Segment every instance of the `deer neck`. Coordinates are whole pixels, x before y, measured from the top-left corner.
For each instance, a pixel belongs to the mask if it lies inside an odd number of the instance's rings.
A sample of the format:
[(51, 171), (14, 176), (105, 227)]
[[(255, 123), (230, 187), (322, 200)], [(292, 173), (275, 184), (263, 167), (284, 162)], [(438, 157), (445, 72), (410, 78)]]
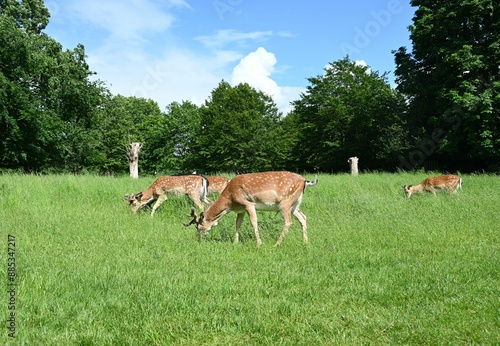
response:
[(224, 199), (219, 197), (216, 201), (207, 208), (204, 213), (204, 218), (206, 222), (208, 222), (212, 223), (216, 222), (226, 214), (231, 211), (230, 210), (230, 204), (225, 201)]
[(153, 189), (151, 187), (144, 191), (142, 196), (141, 199), (143, 201), (149, 201), (154, 195)]
[(424, 187), (422, 183), (421, 184), (415, 185), (411, 187), (412, 194), (413, 193), (418, 192), (422, 192), (424, 189)]

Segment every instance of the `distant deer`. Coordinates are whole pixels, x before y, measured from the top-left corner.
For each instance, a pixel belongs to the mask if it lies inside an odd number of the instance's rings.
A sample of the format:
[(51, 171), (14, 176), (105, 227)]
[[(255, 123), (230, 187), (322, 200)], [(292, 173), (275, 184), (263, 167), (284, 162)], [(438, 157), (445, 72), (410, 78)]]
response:
[(282, 172), (268, 172), (244, 174), (233, 177), (216, 201), (197, 217), (193, 207), (189, 216), (194, 219), (184, 226), (194, 224), (201, 236), (208, 233), (213, 225), (217, 224), (218, 220), (231, 211), (237, 212), (235, 242), (239, 242), (239, 231), (246, 212), (253, 227), (258, 247), (262, 244), (258, 229), (257, 216), (256, 211), (280, 211), (284, 221), (284, 226), (281, 234), (275, 246), (279, 245), (284, 239), (292, 223), (292, 214), (297, 218), (302, 227), (304, 242), (308, 243), (306, 217), (299, 209), (306, 186), (315, 186), (318, 181), (317, 177), (312, 182), (297, 174), (287, 171)]
[(206, 197), (208, 192), (208, 182), (206, 178), (196, 175), (182, 175), (178, 176), (164, 176), (157, 179), (154, 182), (146, 191), (140, 192), (133, 195), (125, 195), (124, 199), (130, 203), (131, 211), (134, 213), (144, 206), (155, 200), (157, 200), (152, 209), (151, 216), (153, 216), (158, 207), (167, 199), (167, 195), (187, 195), (196, 205), (200, 210), (204, 210), (203, 202), (209, 203)]
[(208, 181), (208, 195), (213, 195), (217, 193), (219, 194), (222, 193), (222, 192), (229, 182), (229, 179), (225, 177), (221, 176), (206, 176), (206, 177)]
[(410, 198), (413, 193), (420, 192), (430, 192), (436, 196), (436, 190), (444, 190), (449, 192), (450, 196), (457, 191), (462, 188), (462, 180), (459, 176), (453, 175), (441, 175), (443, 176), (432, 177), (424, 179), (420, 184), (414, 186), (412, 185), (403, 185), (402, 188), (404, 191), (407, 198)]

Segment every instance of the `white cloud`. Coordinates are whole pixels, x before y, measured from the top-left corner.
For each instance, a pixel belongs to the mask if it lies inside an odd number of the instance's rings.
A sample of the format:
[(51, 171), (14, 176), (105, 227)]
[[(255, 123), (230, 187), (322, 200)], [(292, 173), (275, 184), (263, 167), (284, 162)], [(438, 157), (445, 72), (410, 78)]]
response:
[(254, 87), (272, 96), (279, 94), (279, 88), (276, 82), (269, 77), (274, 70), (274, 67), (277, 61), (273, 53), (267, 52), (264, 48), (260, 47), (254, 52), (252, 52), (245, 56), (233, 70), (231, 80), (232, 84), (237, 84), (245, 82)]
[(120, 64), (115, 64), (109, 56), (100, 56), (100, 61), (93, 59), (89, 62), (101, 71), (97, 76), (108, 84), (112, 93), (127, 96), (134, 96), (152, 99), (157, 102), (162, 110), (172, 102), (190, 101), (198, 105), (202, 104), (221, 80), (229, 78), (229, 73), (225, 72), (228, 66), (235, 63), (242, 56), (233, 52), (227, 51), (220, 51), (215, 54), (207, 55), (201, 55), (194, 52), (178, 49), (165, 51), (162, 56), (156, 57), (149, 56), (145, 53), (137, 53), (135, 57), (120, 60)]
[(195, 40), (199, 41), (205, 46), (211, 48), (219, 48), (235, 42), (241, 45), (242, 44), (247, 41), (256, 41), (254, 42), (264, 41), (268, 40), (270, 36), (272, 36), (272, 31), (266, 31), (242, 32), (234, 30), (229, 29), (225, 30), (218, 30), (215, 35), (206, 35), (195, 37)]
[(66, 15), (73, 20), (84, 21), (88, 22), (92, 26), (105, 30), (113, 38), (125, 39), (129, 41), (134, 40), (140, 40), (144, 34), (152, 32), (161, 32), (172, 26), (175, 21), (175, 17), (169, 11), (172, 7), (179, 8), (191, 8), (186, 2), (181, 0), (172, 0), (163, 2), (134, 0), (97, 0), (77, 1), (67, 0), (62, 6)]
[[(229, 80), (234, 84), (245, 82), (273, 97), (280, 110), (286, 114), (290, 109), (289, 102), (298, 98), (302, 88), (280, 86), (270, 77), (274, 73), (277, 61), (273, 53), (268, 52), (262, 47), (244, 57), (238, 51), (256, 42), (265, 42), (273, 36), (292, 37), (291, 33), (285, 31), (276, 33), (265, 31), (242, 32), (237, 30), (217, 30), (215, 34), (194, 37), (194, 41), (201, 43), (195, 50), (186, 48), (182, 41), (175, 37), (169, 29), (177, 22), (178, 10), (191, 9), (185, 0), (88, 0), (84, 2), (77, 0), (66, 0), (58, 5), (54, 22), (59, 24), (61, 28), (68, 28), (68, 21), (86, 47), (87, 61), (91, 70), (97, 73), (95, 77), (105, 82), (113, 95), (134, 96), (148, 98), (157, 102), (162, 110), (172, 102), (192, 101), (200, 106), (209, 96), (211, 92), (222, 79)], [(58, 35), (65, 37), (63, 29)]]
[(280, 97), (274, 99), (280, 110), (285, 115), (292, 111), (294, 107), (290, 103), (293, 101), (299, 100), (301, 94), (307, 89), (304, 87), (298, 87), (282, 86), (281, 91)]
[(366, 62), (367, 61), (361, 60), (356, 60), (355, 63), (356, 65), (361, 66), (366, 66), (364, 67), (368, 66)]
[[(231, 51), (219, 50), (211, 52), (193, 52), (180, 47), (168, 32), (176, 20), (174, 9), (190, 9), (186, 1), (180, 0), (159, 1), (155, 0), (89, 0), (85, 2), (73, 0), (66, 0), (59, 10), (57, 20), (62, 21), (66, 20), (73, 21), (75, 26), (95, 35), (99, 39), (91, 44), (85, 44), (88, 63), (92, 71), (98, 72), (95, 77), (105, 82), (113, 94), (149, 98), (157, 102), (162, 109), (173, 101), (181, 102), (187, 100), (200, 105), (223, 78), (228, 78), (230, 71), (227, 67), (241, 59), (241, 55)], [(148, 44), (155, 41), (154, 45)]]
[(371, 69), (368, 65), (365, 60), (356, 60), (355, 63), (356, 65), (364, 67), (367, 67), (366, 73), (369, 74), (371, 73)]
[(280, 86), (270, 77), (275, 70), (275, 66), (277, 62), (275, 55), (260, 46), (256, 51), (252, 52), (245, 56), (233, 70), (231, 78), (231, 84), (236, 85), (240, 83), (247, 83), (251, 86), (271, 96), (280, 110), (285, 114), (291, 110), (290, 102), (298, 99), (301, 92), (304, 91), (305, 88)]

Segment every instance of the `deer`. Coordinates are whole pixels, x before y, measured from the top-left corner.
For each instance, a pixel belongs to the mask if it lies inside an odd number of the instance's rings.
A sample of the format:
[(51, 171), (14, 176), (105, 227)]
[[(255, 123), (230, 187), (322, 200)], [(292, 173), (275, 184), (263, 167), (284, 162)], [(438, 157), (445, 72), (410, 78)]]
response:
[(208, 195), (220, 194), (222, 192), (229, 182), (229, 179), (225, 177), (221, 176), (207, 176), (208, 184)]
[(151, 216), (153, 216), (158, 207), (167, 199), (167, 195), (187, 195), (195, 204), (199, 209), (203, 211), (204, 207), (203, 203), (207, 203), (211, 202), (207, 199), (208, 187), (208, 182), (206, 178), (198, 175), (180, 175), (176, 176), (164, 176), (157, 178), (147, 190), (132, 195), (126, 194), (124, 200), (129, 202), (132, 213), (136, 213), (140, 209), (155, 200), (156, 201), (152, 209)]
[(188, 216), (194, 218), (188, 223), (184, 223), (184, 226), (195, 225), (200, 236), (206, 235), (217, 222), (225, 215), (232, 211), (237, 213), (234, 243), (239, 243), (239, 231), (246, 212), (249, 216), (253, 228), (258, 246), (263, 245), (259, 233), (256, 211), (273, 211), (280, 212), (284, 220), (284, 226), (281, 234), (275, 245), (280, 245), (287, 234), (292, 222), (292, 213), (301, 224), (304, 243), (308, 243), (306, 216), (300, 209), (305, 187), (317, 185), (318, 179), (317, 174), (314, 181), (308, 181), (303, 177), (295, 173), (284, 171), (252, 173), (238, 175), (231, 179), (216, 201), (197, 217), (194, 207)]
[(407, 198), (411, 197), (413, 193), (420, 192), (429, 192), (436, 196), (436, 190), (443, 190), (449, 192), (450, 196), (455, 193), (460, 189), (462, 189), (462, 180), (459, 176), (453, 175), (441, 175), (443, 176), (430, 177), (425, 179), (419, 184), (414, 186), (412, 185), (403, 185), (402, 188), (404, 191)]

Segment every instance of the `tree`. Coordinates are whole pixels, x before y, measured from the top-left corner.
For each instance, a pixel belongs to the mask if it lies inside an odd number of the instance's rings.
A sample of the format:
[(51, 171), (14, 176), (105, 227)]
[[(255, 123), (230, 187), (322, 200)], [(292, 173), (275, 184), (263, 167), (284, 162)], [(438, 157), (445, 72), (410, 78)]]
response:
[(414, 148), (406, 157), (405, 168), (424, 166), (429, 162), (438, 162), (441, 169), (456, 170), (498, 169), (500, 160), (500, 100), (498, 96), (500, 89), (500, 74), (498, 68), (500, 57), (500, 3), (491, 0), (440, 1), (434, 0), (412, 0), (411, 5), (417, 7), (410, 30), (410, 38), (413, 44), (412, 51), (408, 52), (405, 46), (395, 51), (396, 71), (398, 90), (405, 94), (409, 104), (408, 122), (414, 137)]
[(216, 89), (212, 91), (211, 97), (200, 110), (201, 118), (200, 128), (197, 132), (197, 167), (201, 170), (207, 172), (250, 172), (283, 168), (282, 153), (284, 149), (283, 145), (280, 141), (280, 115), (271, 97), (254, 89), (245, 83), (232, 87), (226, 81), (221, 81)]
[(21, 1), (17, 0), (0, 0), (0, 14), (14, 19), (16, 26), (26, 32), (39, 35), (49, 22), (50, 15), (48, 10), (45, 6), (43, 0), (25, 0)]
[(164, 126), (165, 131), (162, 137), (157, 138), (158, 143), (155, 147), (153, 154), (158, 163), (157, 170), (180, 172), (191, 172), (197, 170), (199, 166), (196, 160), (196, 154), (195, 147), (197, 139), (196, 134), (200, 127), (200, 116), (199, 107), (191, 102), (187, 101), (181, 103), (173, 102), (167, 106), (165, 117)]
[(81, 170), (91, 147), (87, 142), (93, 142), (92, 136), (88, 133), (95, 110), (102, 104), (106, 90), (100, 81), (90, 81), (89, 77), (93, 74), (86, 63), (84, 47), (80, 44), (73, 50), (63, 51), (62, 46), (42, 32), (48, 22), (49, 14), (41, 0), (0, 0), (0, 130), (2, 134), (0, 141), (0, 166), (11, 168), (21, 168), (27, 171), (50, 169)]
[(94, 152), (89, 156), (88, 167), (101, 172), (124, 172), (128, 169), (129, 149), (130, 144), (135, 142), (142, 143), (140, 168), (141, 172), (153, 172), (156, 168), (152, 153), (155, 149), (155, 144), (164, 140), (168, 137), (162, 123), (164, 117), (155, 101), (148, 99), (118, 95), (109, 98), (96, 114), (92, 127), (95, 135), (96, 144)]
[(34, 71), (36, 63), (32, 59), (33, 46), (38, 38), (28, 35), (18, 28), (14, 18), (6, 15), (3, 3), (0, 13), (0, 131), (2, 135), (0, 142), (0, 164), (4, 167), (12, 168), (37, 169), (54, 159), (60, 151), (61, 124), (54, 110), (45, 109), (43, 100), (37, 97), (37, 85)]
[(323, 75), (308, 79), (311, 84), (294, 104), (295, 108), (292, 114), (301, 130), (294, 154), (297, 155), (296, 162), (302, 163), (301, 168), (305, 170), (342, 171), (347, 169), (347, 159), (352, 156), (359, 156), (365, 167), (372, 169), (393, 168), (397, 165), (393, 158), (404, 149), (406, 136), (405, 125), (400, 116), (404, 109), (403, 99), (388, 84), (384, 75), (380, 76), (377, 72), (370, 71), (368, 67), (359, 65), (347, 58), (329, 64)]

